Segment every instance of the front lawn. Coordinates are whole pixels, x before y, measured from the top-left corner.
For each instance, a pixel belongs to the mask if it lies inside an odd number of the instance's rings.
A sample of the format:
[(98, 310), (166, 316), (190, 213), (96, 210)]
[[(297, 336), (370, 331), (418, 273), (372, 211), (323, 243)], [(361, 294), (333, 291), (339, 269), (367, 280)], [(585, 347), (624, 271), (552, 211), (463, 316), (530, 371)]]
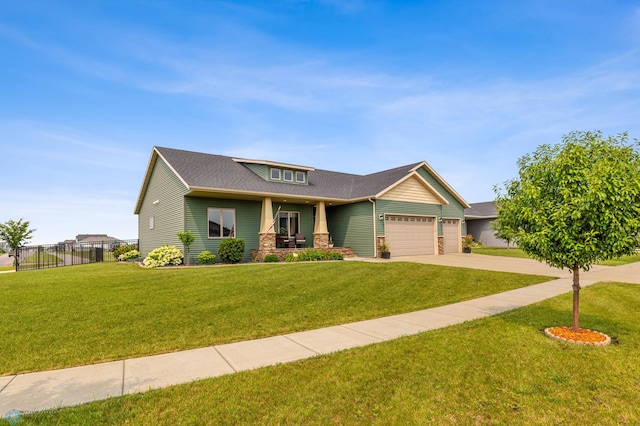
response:
[(544, 277), (406, 263), (331, 262), (296, 264), (261, 264), (199, 268), (143, 269), (134, 264), (104, 263), (0, 275), (0, 309), (2, 316), (0, 331), (4, 344), (0, 345), (0, 375), (67, 367), (162, 353), (294, 332), (417, 310), (475, 298), (549, 280)]
[(581, 325), (611, 335), (615, 344), (604, 348), (572, 345), (547, 338), (543, 333), (544, 327), (571, 324), (571, 293), (503, 314), (405, 338), (296, 362), (93, 403), (83, 406), (29, 416), (24, 419), (24, 424), (125, 424), (137, 425), (216, 424), (324, 424), (535, 425), (640, 425), (640, 363), (640, 323), (636, 320), (640, 299), (640, 285), (606, 283), (584, 288), (581, 300)]

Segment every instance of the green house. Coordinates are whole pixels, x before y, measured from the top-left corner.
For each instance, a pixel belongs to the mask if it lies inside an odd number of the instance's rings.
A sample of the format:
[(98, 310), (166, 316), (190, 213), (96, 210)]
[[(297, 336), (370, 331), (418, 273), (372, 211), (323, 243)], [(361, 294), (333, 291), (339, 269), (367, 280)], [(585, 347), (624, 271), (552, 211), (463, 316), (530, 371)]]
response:
[(154, 146), (135, 209), (138, 218), (140, 251), (145, 256), (153, 249), (163, 244), (181, 246), (176, 234), (180, 231), (190, 230), (197, 236), (190, 249), (194, 255), (206, 249), (216, 254), (219, 243), (226, 238), (242, 238), (245, 242), (245, 260), (259, 259), (270, 253), (282, 254), (303, 247), (343, 250), (348, 249), (360, 257), (377, 257), (384, 242), (394, 256), (435, 255), (461, 251), (463, 237), (466, 233), (464, 211), (469, 204), (424, 161), (363, 176), (317, 169), (311, 167), (261, 160), (251, 160)]

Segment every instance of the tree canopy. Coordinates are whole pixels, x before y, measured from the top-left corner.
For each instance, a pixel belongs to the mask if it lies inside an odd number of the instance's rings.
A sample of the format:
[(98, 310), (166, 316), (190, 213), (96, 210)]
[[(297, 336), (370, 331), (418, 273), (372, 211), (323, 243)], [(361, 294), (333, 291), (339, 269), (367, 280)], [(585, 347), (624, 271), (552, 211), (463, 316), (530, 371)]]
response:
[(496, 204), (498, 209), (497, 228), (510, 230), (515, 236), (515, 241), (521, 249), (532, 257), (555, 267), (571, 269), (574, 275), (574, 329), (577, 329), (577, 293), (579, 289), (579, 269), (588, 270), (595, 262), (631, 254), (639, 247), (640, 219), (640, 155), (638, 151), (638, 140), (630, 144), (627, 133), (604, 137), (600, 131), (588, 132), (572, 132), (563, 137), (562, 143), (555, 145), (541, 145), (532, 153), (518, 159), (519, 177), (505, 182), (504, 187), (496, 186)]
[(0, 240), (4, 240), (10, 247), (16, 257), (14, 259), (14, 263), (17, 269), (19, 263), (17, 256), (18, 255), (17, 248), (21, 246), (30, 240), (35, 229), (29, 229), (30, 223), (29, 221), (24, 221), (21, 217), (18, 221), (10, 220), (4, 223), (0, 224)]
[(0, 239), (6, 242), (14, 251), (19, 247), (30, 240), (35, 229), (29, 229), (30, 223), (29, 221), (24, 221), (21, 217), (18, 221), (10, 220), (4, 223), (0, 224)]

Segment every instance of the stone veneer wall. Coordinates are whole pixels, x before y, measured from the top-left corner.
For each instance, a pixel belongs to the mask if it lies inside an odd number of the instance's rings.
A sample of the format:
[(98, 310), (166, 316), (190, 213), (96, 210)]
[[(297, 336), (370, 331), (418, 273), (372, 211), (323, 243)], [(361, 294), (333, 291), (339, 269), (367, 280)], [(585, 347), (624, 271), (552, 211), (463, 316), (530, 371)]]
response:
[(444, 237), (442, 236), (438, 236), (438, 255), (443, 255), (444, 253)]
[(314, 248), (323, 249), (328, 249), (329, 247), (329, 234), (327, 233), (319, 233), (315, 234), (314, 232), (313, 237), (313, 246)]

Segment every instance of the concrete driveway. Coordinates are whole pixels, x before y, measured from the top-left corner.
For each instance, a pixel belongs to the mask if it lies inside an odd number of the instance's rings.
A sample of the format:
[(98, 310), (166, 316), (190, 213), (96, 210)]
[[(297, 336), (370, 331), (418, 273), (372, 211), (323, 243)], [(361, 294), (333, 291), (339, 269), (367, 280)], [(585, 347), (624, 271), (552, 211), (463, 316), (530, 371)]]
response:
[[(389, 260), (376, 259), (373, 261), (401, 261), (486, 270), (541, 275), (562, 278), (568, 278), (572, 276), (568, 269), (553, 268), (544, 263), (531, 259), (473, 254), (456, 253), (443, 255), (408, 256), (394, 257)], [(640, 262), (615, 267), (596, 265), (587, 272), (581, 271), (580, 278), (596, 281), (617, 281), (640, 284)]]

